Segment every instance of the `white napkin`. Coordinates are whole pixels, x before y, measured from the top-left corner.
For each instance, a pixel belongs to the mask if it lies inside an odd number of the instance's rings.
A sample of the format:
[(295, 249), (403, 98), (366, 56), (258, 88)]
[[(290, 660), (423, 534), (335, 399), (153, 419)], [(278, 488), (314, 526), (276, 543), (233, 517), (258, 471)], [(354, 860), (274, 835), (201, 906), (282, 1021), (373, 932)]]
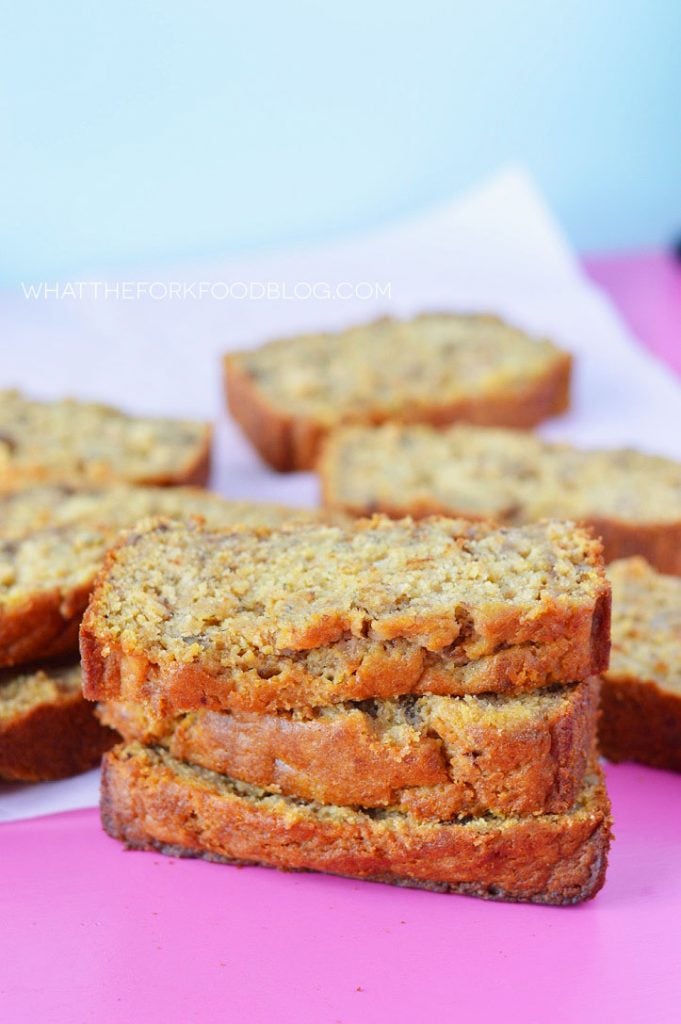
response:
[[(145, 270), (109, 278), (110, 298), (94, 298), (96, 276), (76, 288), (84, 298), (25, 298), (22, 292), (0, 297), (1, 386), (16, 385), (39, 397), (68, 394), (105, 400), (133, 411), (219, 418), (214, 484), (224, 495), (278, 500), (295, 505), (316, 503), (316, 482), (310, 474), (277, 475), (264, 468), (223, 410), (219, 357), (224, 351), (303, 330), (337, 328), (387, 313), (403, 315), (425, 310), (495, 311), (532, 332), (549, 336), (578, 356), (573, 411), (543, 428), (545, 435), (588, 445), (630, 445), (681, 458), (681, 388), (675, 377), (634, 340), (605, 297), (585, 278), (562, 233), (527, 174), (510, 168), (464, 196), (427, 214), (351, 242), (255, 257), (247, 256), (217, 265)], [(0, 821), (97, 804), (97, 772), (68, 781), (34, 786), (0, 787)], [(212, 282), (214, 297), (126, 299), (139, 281), (154, 283), (153, 295), (167, 294), (170, 281), (183, 285)], [(380, 285), (371, 298), (303, 298), (313, 284), (332, 292), (337, 283)], [(286, 298), (222, 298), (227, 283), (239, 294), (287, 287)]]

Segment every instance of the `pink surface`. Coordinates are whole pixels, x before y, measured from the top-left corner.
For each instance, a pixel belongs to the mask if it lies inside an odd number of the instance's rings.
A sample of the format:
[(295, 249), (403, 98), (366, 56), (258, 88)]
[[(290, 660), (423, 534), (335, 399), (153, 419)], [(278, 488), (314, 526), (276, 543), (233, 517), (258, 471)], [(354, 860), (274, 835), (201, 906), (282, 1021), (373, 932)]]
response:
[[(607, 769), (617, 834), (605, 889), (593, 903), (570, 909), (507, 906), (318, 876), (288, 876), (256, 868), (237, 869), (128, 852), (102, 834), (94, 810), (0, 826), (1, 884), (0, 1019), (16, 1024), (45, 1020), (50, 1024), (230, 1022), (417, 1022), (428, 1019), (510, 1022), (677, 1022), (680, 1016), (679, 925), (681, 918), (681, 778), (632, 765)], [(663, 256), (587, 261), (590, 274), (616, 298), (639, 336), (681, 371), (681, 271)]]
[(647, 347), (681, 374), (681, 262), (668, 253), (661, 252), (635, 255), (587, 258), (584, 263), (589, 276), (609, 293), (634, 331)]
[(416, 1022), (427, 1020), (574, 1022), (579, 1021), (678, 1021), (681, 817), (678, 813), (681, 780), (665, 773), (622, 765), (608, 771), (617, 831), (606, 888), (592, 904), (563, 909), (502, 905), (313, 875), (286, 875), (258, 868), (233, 868), (126, 851), (100, 832), (96, 811), (76, 812), (5, 826), (2, 831), (2, 915), (5, 949), (0, 960), (2, 1019), (11, 1022), (179, 1022), (336, 1022)]

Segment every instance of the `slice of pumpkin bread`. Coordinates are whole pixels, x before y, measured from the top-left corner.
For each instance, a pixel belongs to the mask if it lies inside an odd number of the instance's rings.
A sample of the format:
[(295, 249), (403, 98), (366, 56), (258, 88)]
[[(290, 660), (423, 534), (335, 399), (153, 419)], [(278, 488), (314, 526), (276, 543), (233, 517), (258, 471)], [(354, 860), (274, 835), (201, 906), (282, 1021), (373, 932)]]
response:
[(154, 718), (139, 704), (111, 702), (98, 706), (99, 720), (117, 730), (125, 739), (164, 747), (177, 759), (289, 796), (323, 803), (363, 807), (392, 807), (412, 814), (418, 820), (494, 814), (515, 816), (567, 812), (576, 800), (594, 750), (599, 687), (598, 676), (581, 683), (511, 698), (498, 696), (405, 698), (265, 714), (197, 711), (170, 718)]
[(608, 568), (613, 590), (612, 656), (610, 667), (603, 675), (602, 708), (599, 730), (600, 747), (605, 756), (614, 761), (632, 760), (681, 772), (681, 578), (656, 573), (641, 557), (616, 561)]
[(65, 667), (46, 667), (29, 672), (0, 674), (0, 779), (20, 782), (35, 782), (56, 780), (80, 773), (95, 766), (104, 752), (117, 741), (117, 734), (97, 720), (92, 706), (82, 695), (80, 665)]
[(553, 516), (588, 522), (603, 539), (606, 560), (639, 553), (664, 572), (681, 574), (681, 463), (631, 450), (585, 450), (546, 441), (526, 432), (460, 425), (440, 431), (421, 425), (388, 424), (378, 427), (348, 427), (330, 437), (319, 466), (325, 504), (359, 516), (379, 511), (396, 517), (439, 514), (491, 519), (511, 526)]
[(584, 530), (568, 523), (545, 523), (514, 529), (443, 519), (393, 521), (378, 517), (345, 526), (294, 524), (280, 529), (215, 530), (196, 523), (180, 524), (160, 521), (129, 533), (108, 556), (81, 628), (85, 694), (93, 700), (139, 700), (161, 715), (200, 708), (260, 711), (416, 693), (457, 694), (532, 689), (567, 680), (578, 681), (608, 665), (610, 590), (603, 571), (600, 543)]
[(564, 411), (568, 407), (571, 357), (546, 340), (537, 340), (491, 316), (440, 315), (423, 315), (407, 321), (384, 319), (335, 334), (314, 334), (272, 342), (257, 349), (230, 354), (225, 359), (226, 392), (231, 412), (265, 460), (279, 470), (312, 469), (322, 441), (330, 430), (346, 422), (375, 423), (389, 420), (443, 424), (460, 420), (489, 425), (532, 427), (547, 417)]
[(29, 399), (16, 390), (0, 390), (0, 491), (42, 482), (63, 482), (85, 484), (104, 484), (120, 481), (142, 484), (205, 484), (209, 476), (212, 433), (210, 424), (194, 421), (130, 416), (116, 409), (104, 405), (73, 400), (43, 402)]
[(26, 489), (18, 493), (0, 496), (0, 666), (18, 665), (77, 652), (79, 624), (97, 573), (119, 530), (151, 514), (160, 514), (182, 518), (199, 514), (208, 521), (225, 525), (242, 522), (277, 523), (296, 516), (315, 517), (315, 512), (242, 502), (231, 502), (196, 488), (149, 488), (121, 487), (89, 489), (81, 493), (64, 487), (51, 486)]
[(106, 832), (132, 848), (158, 850), (172, 855), (268, 866), (288, 870), (318, 871), (407, 886), (474, 895), (488, 899), (569, 905), (593, 897), (603, 885), (610, 834), (610, 809), (599, 770), (595, 766), (569, 813), (520, 818), (488, 816), (443, 822), (421, 821), (406, 813), (391, 810), (370, 812), (289, 799), (174, 759), (166, 751), (133, 744), (117, 747), (104, 757), (101, 815)]
[(52, 484), (34, 486), (0, 494), (0, 536), (16, 538), (47, 528), (59, 528), (82, 524), (90, 528), (101, 527), (107, 530), (119, 530), (130, 526), (141, 519), (156, 516), (181, 517), (198, 516), (215, 525), (229, 525), (236, 524), (276, 526), (293, 519), (316, 521), (326, 517), (322, 510), (297, 508), (271, 503), (228, 499), (200, 488), (188, 487), (169, 487), (165, 488), (119, 485), (100, 487), (75, 487), (71, 485)]

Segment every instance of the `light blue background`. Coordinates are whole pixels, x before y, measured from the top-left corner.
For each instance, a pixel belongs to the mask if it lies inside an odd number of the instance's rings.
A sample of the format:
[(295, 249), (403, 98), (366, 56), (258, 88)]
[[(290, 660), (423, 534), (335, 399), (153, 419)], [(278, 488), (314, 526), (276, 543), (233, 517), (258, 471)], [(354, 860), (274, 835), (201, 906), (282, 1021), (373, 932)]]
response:
[(577, 246), (592, 249), (660, 244), (681, 230), (681, 0), (498, 0), (494, 2), (273, 2), (175, 2), (57, 3), (20, 0), (4, 8), (0, 29), (0, 276), (8, 283), (96, 268), (211, 257), (231, 250), (338, 236), (425, 208), (512, 160), (528, 164)]

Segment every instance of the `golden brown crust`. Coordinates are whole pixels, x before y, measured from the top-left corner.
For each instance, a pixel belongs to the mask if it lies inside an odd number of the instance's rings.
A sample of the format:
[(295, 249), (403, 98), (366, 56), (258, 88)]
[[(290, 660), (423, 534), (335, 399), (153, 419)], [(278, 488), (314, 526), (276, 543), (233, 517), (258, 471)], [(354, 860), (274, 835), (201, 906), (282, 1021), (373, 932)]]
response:
[(419, 823), (407, 815), (373, 816), (365, 813), (293, 802), (280, 797), (263, 797), (219, 775), (188, 767), (160, 753), (134, 744), (117, 748), (105, 756), (102, 783), (102, 820), (107, 833), (132, 847), (241, 863), (258, 863), (287, 870), (323, 871), (341, 875), (475, 895), (485, 898), (553, 904), (572, 904), (593, 897), (604, 882), (610, 831), (609, 804), (600, 780), (593, 783), (570, 814), (510, 819), (473, 819), (467, 822)]
[[(530, 429), (549, 417), (566, 411), (569, 407), (572, 358), (568, 353), (557, 352), (554, 362), (543, 378), (518, 387), (515, 391), (499, 392), (493, 396), (462, 399), (454, 403), (426, 408), (414, 406), (404, 408), (388, 417), (385, 413), (343, 418), (336, 423), (361, 422), (380, 424), (390, 418), (404, 423), (419, 422), (443, 427), (460, 420), (482, 426), (494, 426)], [(281, 472), (314, 469), (329, 427), (308, 418), (294, 416), (271, 405), (259, 391), (256, 383), (231, 355), (224, 358), (224, 377), (226, 398), (231, 413), (265, 461)]]
[(662, 573), (673, 575), (681, 575), (681, 523), (634, 524), (608, 518), (590, 518), (587, 523), (602, 540), (605, 559), (608, 563), (619, 559), (635, 555), (643, 556), (648, 563)]
[(518, 701), (463, 700), (431, 698), (418, 702), (371, 702), (370, 707), (352, 705), (319, 715), (310, 710), (303, 715), (197, 712), (173, 719), (153, 719), (137, 705), (112, 702), (99, 707), (100, 720), (116, 729), (126, 740), (163, 745), (175, 758), (289, 796), (325, 803), (364, 807), (395, 807), (421, 819), (440, 819), (483, 814), (518, 815), (567, 812), (577, 799), (594, 746), (599, 685), (597, 677), (562, 692), (539, 695), (518, 709)]
[(64, 655), (77, 654), (79, 626), (89, 598), (91, 583), (66, 593), (57, 588), (33, 595), (29, 600), (10, 610), (0, 609), (0, 666), (5, 667), (28, 664), (33, 661), (60, 657)]
[(599, 721), (599, 746), (605, 757), (614, 762), (634, 761), (674, 771), (681, 771), (681, 694), (664, 690), (654, 682), (609, 674), (603, 678), (601, 702), (602, 712)]
[(281, 472), (312, 468), (325, 432), (322, 427), (305, 418), (295, 418), (272, 407), (259, 392), (251, 377), (228, 355), (224, 361), (224, 376), (226, 397), (231, 414), (266, 462)]
[(105, 751), (111, 748), (118, 739), (117, 734), (97, 720), (92, 705), (84, 699), (81, 693), (75, 692), (56, 700), (37, 704), (11, 719), (0, 722), (0, 779), (19, 782), (36, 782), (57, 780), (83, 772), (97, 765)]

